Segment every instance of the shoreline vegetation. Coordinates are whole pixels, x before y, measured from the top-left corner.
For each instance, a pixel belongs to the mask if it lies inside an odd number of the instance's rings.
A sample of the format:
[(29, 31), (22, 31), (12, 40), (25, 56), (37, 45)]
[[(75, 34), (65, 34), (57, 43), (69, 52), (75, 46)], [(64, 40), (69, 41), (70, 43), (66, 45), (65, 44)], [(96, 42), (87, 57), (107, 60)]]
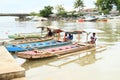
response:
[[(120, 3), (119, 5), (120, 1), (118, 0), (114, 0), (116, 1), (110, 0), (109, 1), (103, 0), (98, 0), (95, 2), (94, 3), (95, 7), (94, 8), (90, 8), (86, 9), (84, 8), (86, 7), (83, 0), (75, 0), (73, 3), (73, 10), (69, 11), (65, 10), (64, 6), (59, 4), (54, 7), (49, 5), (48, 6), (44, 6), (44, 8), (38, 12), (37, 13), (33, 11), (34, 12), (29, 13), (31, 14), (29, 15), (34, 17), (35, 16), (42, 17), (46, 18), (50, 20), (68, 20), (66, 21), (70, 20), (70, 21), (74, 19), (76, 20), (78, 18), (82, 16), (91, 15), (89, 16), (102, 15), (120, 15)], [(24, 21), (31, 20), (31, 18), (24, 16), (25, 17), (21, 16), (24, 18), (19, 19), (21, 18), (15, 19), (18, 21)], [(56, 12), (53, 12), (54, 11)]]

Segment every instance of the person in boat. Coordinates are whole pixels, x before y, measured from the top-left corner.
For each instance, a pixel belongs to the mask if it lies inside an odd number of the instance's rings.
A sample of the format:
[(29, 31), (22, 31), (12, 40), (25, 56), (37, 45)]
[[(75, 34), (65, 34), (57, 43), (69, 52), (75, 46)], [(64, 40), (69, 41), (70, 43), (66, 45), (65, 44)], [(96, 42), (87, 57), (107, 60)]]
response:
[(68, 41), (67, 33), (65, 31), (65, 34), (63, 40), (64, 42)]
[(66, 33), (66, 31), (63, 39), (63, 41), (67, 42), (65, 41), (71, 41), (73, 39), (73, 35), (69, 33)]
[(96, 33), (93, 33), (91, 37), (90, 38), (90, 42), (91, 44), (95, 44), (96, 42), (97, 37), (96, 39)]
[(47, 36), (48, 37), (52, 37), (54, 35), (50, 28), (47, 28), (48, 31)]
[(69, 32), (67, 39), (68, 37), (68, 40), (73, 40), (73, 34), (70, 34)]

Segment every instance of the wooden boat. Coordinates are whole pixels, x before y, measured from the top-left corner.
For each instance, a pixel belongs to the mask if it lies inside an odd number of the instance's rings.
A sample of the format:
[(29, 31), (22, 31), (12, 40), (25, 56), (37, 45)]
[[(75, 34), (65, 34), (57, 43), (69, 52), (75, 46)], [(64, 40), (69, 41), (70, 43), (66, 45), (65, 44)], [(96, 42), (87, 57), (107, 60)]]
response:
[(22, 52), (18, 52), (17, 55), (18, 57), (26, 59), (34, 59), (43, 58), (50, 57), (58, 55), (61, 55), (69, 53), (69, 54), (73, 52), (81, 51), (95, 47), (95, 45), (91, 44), (69, 44), (71, 45), (67, 45), (59, 47), (46, 49), (38, 50), (26, 51)]
[[(95, 44), (90, 43), (86, 42), (79, 43), (79, 38), (77, 43), (76, 41), (76, 44), (62, 45), (59, 46), (54, 48), (49, 48), (37, 50), (39, 49), (36, 50), (33, 50), (21, 52), (18, 52), (17, 55), (19, 57), (27, 59), (34, 59), (43, 58), (50, 57), (58, 55), (61, 55), (69, 53), (69, 54), (73, 52), (76, 52), (85, 50), (90, 49), (96, 46), (95, 45)], [(90, 33), (91, 31), (94, 32), (92, 30), (88, 31), (90, 30), (80, 30), (70, 29), (72, 30), (65, 29), (67, 30), (63, 29), (64, 32), (71, 34), (78, 34), (78, 37), (80, 37), (80, 34), (84, 33), (82, 32)], [(49, 46), (48, 44), (47, 46)]]
[(39, 38), (31, 38), (21, 39), (9, 41), (8, 44), (15, 44), (13, 45), (19, 44), (30, 43), (35, 42), (39, 42), (51, 40), (54, 38), (52, 37), (43, 37)]
[(76, 20), (76, 22), (84, 22), (85, 20), (81, 18), (81, 19)]
[(87, 17), (83, 20), (86, 21), (95, 21), (99, 18), (92, 17), (94, 16), (91, 16)]
[(100, 17), (99, 15), (97, 22), (107, 22), (108, 20), (107, 16), (103, 15), (101, 15)]
[(98, 19), (97, 22), (107, 22), (108, 21), (107, 17), (106, 19)]
[(50, 47), (64, 45), (72, 43), (70, 42), (72, 41), (62, 42), (64, 41), (51, 40), (50, 41), (38, 42), (30, 43), (22, 44), (18, 44), (14, 45), (12, 44), (6, 45), (6, 49), (10, 52), (17, 52), (21, 51), (32, 50), (36, 48), (41, 48), (39, 49), (43, 48)]
[[(18, 39), (31, 38), (40, 38), (41, 37), (41, 33), (20, 33), (18, 34), (8, 35), (8, 37), (14, 39)], [(43, 35), (43, 34), (42, 33), (42, 35)]]
[(82, 22), (91, 21), (89, 22), (94, 21), (95, 21), (99, 18), (97, 18), (93, 16), (88, 16), (81, 18), (76, 21), (77, 22)]

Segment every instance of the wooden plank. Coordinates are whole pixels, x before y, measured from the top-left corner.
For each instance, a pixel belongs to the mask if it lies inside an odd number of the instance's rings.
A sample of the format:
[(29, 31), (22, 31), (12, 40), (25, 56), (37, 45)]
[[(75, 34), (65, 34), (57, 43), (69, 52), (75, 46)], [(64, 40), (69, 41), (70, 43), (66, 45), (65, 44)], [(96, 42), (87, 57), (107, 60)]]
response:
[(28, 80), (24, 77), (20, 78), (11, 79), (14, 80)]

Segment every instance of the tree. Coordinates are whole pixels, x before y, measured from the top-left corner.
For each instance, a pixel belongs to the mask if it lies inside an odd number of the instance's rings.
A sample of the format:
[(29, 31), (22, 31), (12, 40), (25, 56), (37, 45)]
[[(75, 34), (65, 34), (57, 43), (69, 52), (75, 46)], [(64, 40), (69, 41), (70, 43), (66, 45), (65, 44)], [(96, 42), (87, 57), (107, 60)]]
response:
[(119, 12), (120, 14), (120, 0), (114, 0), (114, 4), (116, 5), (117, 9)]
[(64, 17), (68, 14), (67, 13), (62, 5), (58, 5), (54, 8), (57, 10), (57, 15), (59, 16)]
[(78, 8), (79, 13), (82, 8), (83, 10), (84, 4), (82, 0), (76, 0), (74, 3), (74, 8)]
[(52, 13), (53, 7), (51, 6), (45, 6), (43, 10), (40, 10), (40, 16), (45, 17), (49, 17), (49, 15), (53, 13), (53, 11)]
[(98, 1), (94, 4), (97, 6), (98, 10), (105, 14), (106, 14), (110, 13), (108, 12), (112, 10), (113, 6), (116, 6), (117, 7), (117, 11), (118, 9), (120, 13), (120, 0), (96, 0)]
[(108, 14), (109, 12), (109, 10), (110, 12), (113, 6), (113, 0), (97, 0), (96, 5), (98, 8), (98, 10), (105, 14)]
[(30, 15), (33, 16), (37, 16), (38, 14), (39, 13), (31, 12)]

